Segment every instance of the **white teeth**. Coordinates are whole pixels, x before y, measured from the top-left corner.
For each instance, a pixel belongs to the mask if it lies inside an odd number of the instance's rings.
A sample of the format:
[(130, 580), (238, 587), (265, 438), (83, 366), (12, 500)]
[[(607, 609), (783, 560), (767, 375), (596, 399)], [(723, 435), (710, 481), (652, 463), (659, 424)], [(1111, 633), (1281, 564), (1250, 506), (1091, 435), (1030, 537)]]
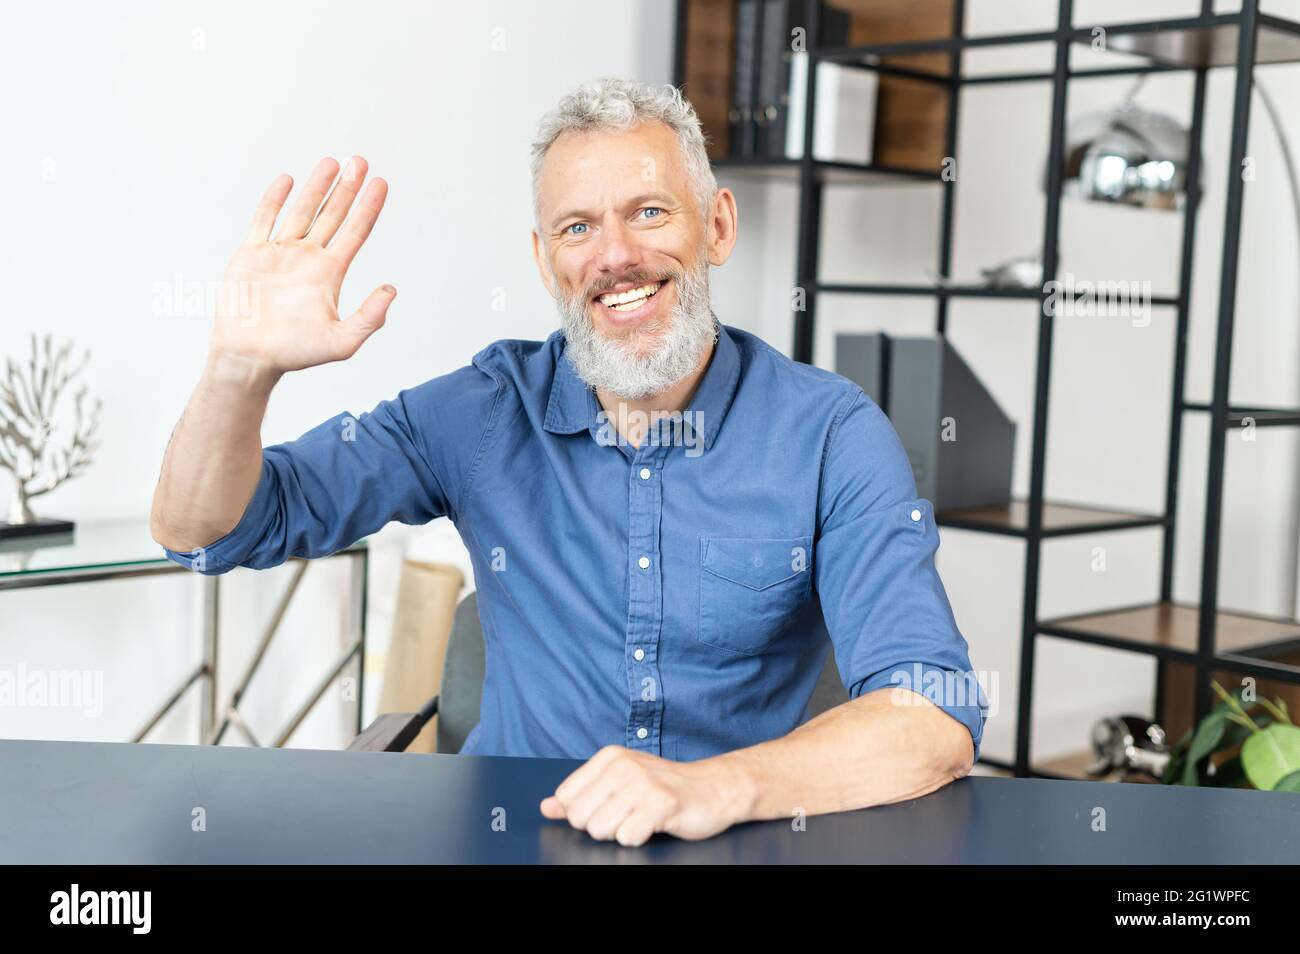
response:
[(656, 282), (620, 293), (599, 296), (599, 301), (608, 307), (622, 311), (627, 311), (640, 306), (641, 301), (656, 293), (661, 286), (663, 282)]

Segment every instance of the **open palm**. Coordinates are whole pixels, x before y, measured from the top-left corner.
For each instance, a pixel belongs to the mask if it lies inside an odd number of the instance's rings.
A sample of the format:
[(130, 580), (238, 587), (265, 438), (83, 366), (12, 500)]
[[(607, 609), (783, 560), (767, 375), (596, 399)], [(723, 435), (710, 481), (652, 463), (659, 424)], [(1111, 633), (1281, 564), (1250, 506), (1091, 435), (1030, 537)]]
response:
[(271, 232), (294, 183), (289, 175), (280, 175), (270, 186), (259, 204), (248, 236), (229, 263), (219, 298), (212, 344), (214, 352), (241, 356), (281, 373), (349, 358), (383, 322), (396, 290), (386, 284), (375, 290), (348, 319), (339, 319), (338, 304), (341, 286), (349, 266), (372, 230), (387, 195), (387, 183), (375, 178), (361, 191), (368, 164), (360, 156), (352, 158), (335, 185), (340, 166), (334, 159), (321, 159), (273, 237)]

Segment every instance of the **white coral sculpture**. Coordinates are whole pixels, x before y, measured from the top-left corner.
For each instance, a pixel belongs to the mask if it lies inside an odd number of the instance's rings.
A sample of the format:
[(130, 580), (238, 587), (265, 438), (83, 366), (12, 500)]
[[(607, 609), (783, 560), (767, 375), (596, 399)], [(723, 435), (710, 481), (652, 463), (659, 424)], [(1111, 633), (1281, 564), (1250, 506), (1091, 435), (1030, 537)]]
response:
[(34, 333), (31, 339), (31, 354), (25, 366), (7, 357), (4, 377), (0, 382), (0, 469), (11, 471), (16, 485), (9, 509), (8, 523), (23, 524), (36, 521), (30, 505), (31, 500), (47, 493), (86, 470), (98, 445), (95, 439), (102, 402), (97, 400), (87, 414), (85, 385), (78, 388), (73, 396), (73, 427), (66, 441), (57, 441), (56, 410), (71, 381), (84, 369), (89, 359), (89, 350), (76, 365), (71, 360), (72, 343), (68, 340), (56, 347), (50, 334), (39, 341)]

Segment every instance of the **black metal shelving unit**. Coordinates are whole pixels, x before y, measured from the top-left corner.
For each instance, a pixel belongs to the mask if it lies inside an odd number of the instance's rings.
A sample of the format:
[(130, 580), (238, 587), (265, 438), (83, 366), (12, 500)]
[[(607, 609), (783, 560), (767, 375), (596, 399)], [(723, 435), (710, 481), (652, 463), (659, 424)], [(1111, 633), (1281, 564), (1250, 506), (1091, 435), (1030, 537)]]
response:
[[(820, 294), (932, 296), (936, 304), (936, 333), (946, 336), (950, 300), (961, 297), (1028, 299), (1039, 302), (1029, 494), (1009, 506), (939, 513), (942, 526), (1022, 537), (1026, 550), (1015, 754), (1013, 763), (982, 760), (1024, 776), (1054, 774), (1036, 770), (1030, 759), (1036, 643), (1040, 635), (1114, 648), (1194, 666), (1194, 716), (1197, 720), (1211, 708), (1210, 675), (1221, 670), (1300, 685), (1300, 667), (1275, 661), (1277, 654), (1300, 650), (1300, 621), (1217, 609), (1226, 442), (1231, 429), (1249, 419), (1257, 426), (1300, 426), (1300, 408), (1231, 407), (1228, 397), (1245, 180), (1240, 173), (1246, 154), (1254, 72), (1258, 64), (1300, 62), (1300, 24), (1259, 12), (1259, 0), (1243, 0), (1239, 12), (1216, 14), (1207, 0), (1198, 16), (1101, 26), (1110, 50), (1141, 58), (1116, 67), (1077, 69), (1070, 64), (1071, 48), (1093, 41), (1095, 26), (1075, 27), (1072, 0), (1057, 0), (1057, 27), (1049, 31), (966, 37), (964, 1), (954, 0), (951, 36), (910, 42), (828, 48), (818, 45), (818, 4), (805, 0), (804, 20), (809, 58), (804, 116), (815, 116), (817, 61), (829, 61), (948, 87), (945, 155), (956, 158), (961, 89), (968, 84), (1045, 81), (1052, 87), (1042, 260), (1043, 277), (1057, 277), (1062, 176), (1069, 83), (1096, 77), (1174, 71), (1193, 75), (1191, 147), (1177, 295), (1153, 299), (1151, 305), (1176, 309), (1176, 334), (1164, 513), (1132, 513), (1044, 499), (1045, 459), (1054, 320), (1048, 313), (1049, 292), (950, 286), (956, 180), (936, 173), (813, 159), (813, 122), (805, 123), (802, 159), (715, 160), (719, 175), (754, 174), (796, 182), (799, 190), (795, 284), (806, 291), (804, 310), (794, 312), (793, 358), (812, 363), (817, 299)], [(943, 190), (938, 259), (940, 282), (930, 285), (823, 283), (818, 280), (820, 213), (826, 184), (929, 180)], [(1143, 527), (1163, 528), (1159, 601), (1048, 620), (1038, 617), (1041, 544), (1050, 537), (1130, 530)], [(1201, 179), (1200, 161), (1208, 70), (1219, 67), (1236, 68), (1211, 403), (1188, 403), (1184, 398), (1189, 307)], [(1173, 601), (1173, 566), (1183, 417), (1190, 413), (1209, 415), (1211, 425), (1199, 603), (1192, 605)], [(1053, 70), (962, 76), (962, 53), (969, 49), (1036, 44), (1054, 45)], [(919, 53), (948, 54), (946, 74), (883, 63), (886, 58)], [(684, 84), (688, 0), (678, 0), (675, 84)], [(1162, 665), (1155, 689), (1155, 712), (1160, 713), (1165, 688)]]

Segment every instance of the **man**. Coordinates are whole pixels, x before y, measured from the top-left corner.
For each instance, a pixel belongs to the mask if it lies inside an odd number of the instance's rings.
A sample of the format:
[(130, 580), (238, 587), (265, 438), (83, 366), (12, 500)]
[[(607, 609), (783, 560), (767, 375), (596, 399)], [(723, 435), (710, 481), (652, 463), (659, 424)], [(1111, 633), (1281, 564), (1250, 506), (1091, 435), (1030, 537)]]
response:
[[(708, 303), (708, 267), (726, 263), (738, 235), (735, 197), (712, 177), (697, 116), (677, 90), (605, 79), (571, 93), (543, 120), (533, 152), (535, 257), (542, 280), (558, 304), (562, 328), (544, 342), (497, 341), (460, 370), (407, 390), (358, 418), (338, 414), (293, 442), (261, 448), (259, 432), (269, 394), (284, 373), (350, 357), (383, 323), (396, 290), (381, 285), (344, 321), (335, 311), (341, 280), (384, 205), (387, 185), (354, 156), (336, 184), (337, 162), (323, 159), (286, 215), (280, 214), (293, 182), (281, 175), (260, 202), (251, 232), (231, 263), (204, 373), (166, 452), (152, 512), (152, 533), (172, 559), (210, 574), (329, 554), (395, 520), (416, 525), (445, 515), (454, 521), (473, 559), (487, 660), (480, 721), (465, 743), (464, 753), (588, 759), (539, 808), (599, 838), (637, 846), (657, 832), (704, 839), (738, 822), (847, 810), (924, 795), (967, 773), (978, 751), (985, 705), (933, 562), (938, 540), (931, 504), (918, 497), (909, 462), (887, 418), (859, 388), (840, 376), (789, 360), (746, 332), (719, 325)], [(831, 649), (850, 701), (808, 720), (809, 699)]]

